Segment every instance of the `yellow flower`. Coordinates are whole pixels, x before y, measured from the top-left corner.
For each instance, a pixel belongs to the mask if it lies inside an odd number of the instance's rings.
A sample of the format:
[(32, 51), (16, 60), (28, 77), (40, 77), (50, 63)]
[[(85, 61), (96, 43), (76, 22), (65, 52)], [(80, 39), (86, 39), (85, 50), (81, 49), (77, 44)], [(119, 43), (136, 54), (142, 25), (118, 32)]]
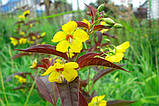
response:
[(103, 100), (105, 96), (105, 95), (101, 96), (97, 96), (93, 97), (93, 98), (89, 104), (87, 105), (90, 106), (106, 106), (107, 104), (106, 100)]
[(130, 44), (129, 41), (127, 41), (121, 44), (122, 45), (117, 46), (115, 50), (115, 54), (111, 55), (107, 55), (105, 58), (105, 60), (112, 62), (119, 62), (123, 59), (124, 55), (124, 51), (125, 52), (128, 47), (129, 49)]
[[(107, 32), (109, 30), (107, 29), (103, 29), (102, 28), (101, 33)], [(103, 20), (101, 23), (101, 25), (105, 25), (106, 24)]]
[(18, 40), (12, 37), (10, 37), (11, 43), (15, 46), (18, 44)]
[(43, 32), (41, 35), (41, 37), (44, 37), (46, 34), (46, 32)]
[(27, 42), (27, 38), (20, 38), (19, 40), (19, 44), (25, 44)]
[(13, 76), (18, 80), (18, 82), (22, 83), (26, 83), (26, 79), (18, 75)]
[(129, 41), (127, 41), (125, 42), (120, 45), (116, 47), (116, 52), (125, 52), (128, 47), (129, 49), (130, 45)]
[(33, 65), (29, 67), (31, 68), (35, 68), (37, 65), (37, 60), (35, 59), (32, 64)]
[(25, 16), (30, 14), (30, 10), (28, 10), (24, 12), (23, 15), (23, 16), (27, 17)]
[[(77, 29), (77, 23), (73, 21), (69, 21), (69, 22), (63, 25), (62, 28), (63, 31), (60, 31), (55, 34), (52, 40), (52, 42), (59, 42), (56, 47), (56, 50), (64, 53), (68, 53), (68, 51), (70, 51), (74, 53), (80, 53), (80, 51), (81, 51), (83, 47), (82, 42), (84, 42), (89, 39), (89, 36), (85, 31), (81, 29)], [(68, 50), (69, 49), (71, 50)]]
[(21, 15), (17, 17), (21, 20), (25, 20), (25, 16)]
[(25, 35), (25, 32), (20, 32), (19, 34), (23, 36)]
[(88, 25), (89, 29), (91, 25), (89, 21), (85, 19), (83, 19), (82, 22), (86, 23)]
[(37, 38), (34, 36), (32, 36), (32, 39), (35, 40)]
[(34, 41), (30, 41), (28, 40), (26, 41), (30, 44), (34, 44)]
[(124, 53), (115, 53), (115, 55), (107, 56), (106, 55), (105, 60), (112, 62), (120, 62), (124, 56)]
[(30, 27), (34, 26), (32, 25), (34, 24), (30, 24)]
[(58, 62), (57, 61), (54, 65), (49, 67), (46, 72), (41, 75), (44, 76), (50, 74), (48, 79), (51, 83), (52, 82), (62, 83), (64, 80), (65, 79), (69, 82), (73, 81), (78, 75), (77, 71), (74, 69), (79, 67), (77, 63), (75, 62), (70, 62), (63, 64), (62, 64)]

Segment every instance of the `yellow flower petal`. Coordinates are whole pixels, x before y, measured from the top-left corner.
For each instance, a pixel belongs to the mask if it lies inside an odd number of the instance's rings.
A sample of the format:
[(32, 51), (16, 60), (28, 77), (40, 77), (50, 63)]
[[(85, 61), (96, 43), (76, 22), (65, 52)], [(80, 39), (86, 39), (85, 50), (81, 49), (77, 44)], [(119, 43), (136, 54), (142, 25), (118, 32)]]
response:
[(66, 39), (66, 34), (62, 31), (58, 32), (54, 35), (54, 36), (52, 40), (52, 42), (58, 42), (64, 39)]
[(65, 53), (68, 51), (68, 46), (69, 48), (70, 44), (68, 41), (64, 40), (62, 41), (61, 41), (57, 44), (56, 49), (58, 51)]
[(90, 106), (106, 106), (106, 100), (103, 100), (105, 96), (105, 95), (101, 96), (97, 96), (93, 97), (93, 98), (89, 104), (87, 105)]
[(15, 46), (18, 44), (18, 40), (12, 37), (10, 37), (11, 43)]
[(65, 33), (70, 34), (77, 28), (77, 23), (74, 21), (69, 21), (69, 22), (63, 25), (62, 28), (62, 29)]
[(130, 45), (129, 41), (127, 41), (125, 42), (120, 45), (116, 47), (116, 52), (125, 52), (128, 47), (129, 49)]
[(62, 74), (67, 81), (70, 82), (74, 80), (78, 75), (77, 71), (72, 68), (68, 68), (64, 67), (64, 72), (63, 70)]
[(19, 81), (17, 82), (24, 83), (26, 82), (26, 78), (24, 78), (18, 75), (13, 76)]
[(25, 44), (27, 41), (27, 39), (25, 38), (20, 38), (19, 40), (19, 44)]
[(89, 39), (89, 35), (83, 30), (82, 29), (78, 29), (74, 32), (73, 37), (80, 40), (82, 41), (80, 42), (84, 42)]
[(57, 63), (54, 64), (55, 69), (59, 69), (64, 68), (64, 65), (57, 62)]
[(106, 24), (103, 20), (101, 23), (101, 25), (105, 25)]
[(69, 68), (67, 69), (72, 68), (78, 68), (80, 66), (75, 62), (69, 62), (65, 64), (64, 63), (64, 68), (66, 69)]
[(62, 76), (60, 75), (61, 74), (56, 71), (53, 71), (49, 76), (48, 80), (50, 81), (48, 82), (53, 82), (62, 83)]
[(102, 29), (101, 32), (102, 33), (106, 32), (110, 29)]
[(75, 39), (72, 41), (72, 45), (70, 47), (71, 51), (76, 53), (80, 53), (80, 51), (81, 51), (83, 47), (82, 42), (77, 39)]
[(106, 100), (102, 100), (99, 104), (99, 106), (106, 106), (107, 103)]
[(112, 62), (119, 62), (123, 59), (124, 55), (124, 53), (117, 53), (114, 55), (110, 56), (106, 56), (105, 59), (106, 60)]
[(54, 66), (50, 66), (45, 73), (44, 73), (40, 76), (45, 76), (49, 74), (54, 71), (55, 71), (55, 67)]
[(31, 67), (29, 68), (35, 68), (37, 65), (37, 61), (36, 58), (33, 62)]
[(44, 37), (46, 34), (46, 32), (43, 32), (41, 35), (41, 37)]

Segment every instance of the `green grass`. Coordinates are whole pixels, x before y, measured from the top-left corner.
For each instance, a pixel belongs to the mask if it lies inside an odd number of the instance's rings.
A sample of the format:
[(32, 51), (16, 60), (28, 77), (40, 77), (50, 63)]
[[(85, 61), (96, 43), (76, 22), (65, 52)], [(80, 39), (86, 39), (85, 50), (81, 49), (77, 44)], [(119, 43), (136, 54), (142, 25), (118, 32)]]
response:
[[(116, 71), (104, 77), (97, 81), (93, 89), (95, 89), (98, 95), (106, 95), (106, 99), (109, 100), (121, 99), (124, 100), (133, 100), (138, 101), (131, 106), (138, 106), (142, 105), (147, 106), (155, 106), (159, 105), (159, 65), (158, 67), (159, 59), (159, 30), (159, 23), (156, 21), (152, 21), (152, 26), (150, 27), (147, 20), (142, 21), (141, 26), (140, 26), (138, 21), (135, 17), (131, 22), (119, 21), (123, 24), (125, 28), (119, 30), (115, 33), (118, 37), (118, 40), (113, 40), (115, 44), (119, 44), (125, 41), (130, 40), (131, 46), (126, 53), (125, 56), (128, 60), (123, 60), (122, 63), (126, 63), (129, 65), (123, 67), (130, 71), (130, 73), (124, 72), (120, 70), (116, 70)], [(12, 36), (15, 28), (14, 25), (15, 19), (6, 18), (8, 19), (1, 18), (0, 23), (0, 43), (1, 41), (0, 50), (0, 60), (1, 64), (0, 71), (0, 104), (4, 106), (8, 104), (12, 106), (21, 106), (26, 103), (30, 106), (40, 106), (38, 105), (47, 106), (51, 104), (41, 99), (36, 90), (32, 89), (21, 91), (23, 90), (15, 91), (11, 89), (17, 87), (18, 84), (15, 79), (7, 83), (3, 81), (10, 75), (15, 72), (29, 72), (34, 73), (34, 71), (29, 68), (32, 62), (34, 57), (29, 57), (27, 56), (13, 60), (10, 58), (18, 52), (13, 49), (15, 49), (10, 43), (9, 36)], [(46, 39), (44, 39), (46, 43), (53, 44), (50, 40), (58, 29), (56, 23), (52, 24), (48, 23), (47, 20), (43, 19), (41, 24), (38, 24), (35, 30), (40, 30), (47, 33)], [(87, 77), (85, 75), (89, 73), (85, 69), (80, 72), (83, 79)], [(91, 77), (95, 74), (94, 70), (91, 70)], [(112, 35), (116, 31), (111, 31)], [(33, 80), (29, 79), (30, 83)], [(26, 96), (30, 93), (30, 96)]]

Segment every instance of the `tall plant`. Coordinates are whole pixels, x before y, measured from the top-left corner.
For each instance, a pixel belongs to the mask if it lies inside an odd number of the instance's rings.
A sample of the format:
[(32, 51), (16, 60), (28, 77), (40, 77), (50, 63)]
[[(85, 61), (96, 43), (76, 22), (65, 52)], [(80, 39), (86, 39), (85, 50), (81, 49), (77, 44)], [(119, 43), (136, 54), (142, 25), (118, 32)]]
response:
[[(42, 57), (38, 62), (34, 61), (32, 66), (35, 70), (39, 68), (42, 70), (36, 72), (36, 74), (31, 78), (35, 79), (39, 94), (47, 101), (48, 101), (54, 105), (56, 104), (58, 97), (60, 97), (62, 106), (105, 106), (107, 105), (112, 106), (118, 106), (127, 105), (133, 103), (133, 101), (117, 100), (112, 101), (108, 101), (104, 100), (105, 95), (97, 96), (95, 90), (91, 93), (93, 86), (96, 82), (98, 80), (102, 77), (115, 70), (116, 69), (122, 70), (128, 72), (130, 72), (125, 69), (121, 67), (124, 65), (116, 65), (115, 63), (119, 62), (123, 59), (125, 50), (130, 46), (128, 41), (118, 46), (113, 45), (109, 39), (110, 38), (114, 38), (116, 37), (111, 35), (107, 32), (113, 28), (118, 28), (122, 27), (122, 25), (113, 21), (111, 18), (105, 18), (103, 9), (105, 4), (102, 4), (96, 9), (92, 6), (85, 5), (88, 7), (88, 14), (91, 19), (90, 23), (88, 20), (84, 19), (81, 21), (70, 21), (62, 26), (61, 31), (57, 32), (53, 37), (52, 42), (57, 43), (56, 46), (45, 44), (32, 46), (26, 49), (17, 49), (20, 51), (27, 53), (35, 53), (52, 55), (55, 57)], [(88, 78), (86, 80), (82, 80), (77, 72), (85, 67), (89, 67), (88, 71), (92, 68), (98, 72), (92, 79)], [(20, 57), (24, 53), (20, 53), (15, 57)], [(18, 74), (23, 77), (27, 73), (22, 74)], [(93, 81), (93, 84), (88, 82)], [(105, 36), (109, 38), (105, 39)], [(86, 87), (89, 89), (86, 91)]]

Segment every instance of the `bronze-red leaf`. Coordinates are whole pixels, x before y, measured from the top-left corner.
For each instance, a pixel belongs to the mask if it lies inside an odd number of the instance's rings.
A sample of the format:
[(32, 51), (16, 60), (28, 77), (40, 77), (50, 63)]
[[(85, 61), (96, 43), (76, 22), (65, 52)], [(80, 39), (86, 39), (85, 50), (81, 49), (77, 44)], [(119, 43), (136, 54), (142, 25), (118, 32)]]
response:
[(99, 58), (95, 57), (97, 58), (91, 57), (87, 58), (86, 58), (79, 62), (79, 67), (82, 68), (88, 66), (93, 66), (91, 65), (100, 66), (104, 66), (113, 68), (118, 69), (129, 72), (130, 71), (128, 71), (125, 69), (113, 63), (101, 58)]
[(84, 27), (88, 29), (89, 29), (89, 26), (85, 23), (80, 21), (76, 21), (76, 22), (79, 28), (80, 27)]
[(44, 77), (37, 77), (36, 80), (36, 84), (38, 88), (38, 91), (39, 95), (47, 101), (53, 104), (56, 104), (58, 96), (59, 96), (58, 93), (58, 91), (55, 83), (52, 83), (48, 81), (48, 77), (46, 76)]
[(108, 101), (107, 104), (107, 106), (128, 106), (136, 101), (123, 100), (111, 100), (113, 101)]
[(59, 56), (67, 60), (68, 60), (68, 57), (66, 53), (61, 53), (63, 52), (56, 51), (56, 46), (54, 46), (45, 44), (43, 45), (39, 45), (30, 47), (26, 49), (16, 49), (19, 51), (28, 52), (39, 53), (50, 54)]
[(79, 105), (77, 106), (88, 106), (88, 103), (85, 97), (79, 92)]
[(93, 57), (100, 54), (96, 53), (88, 53), (86, 54), (85, 54), (79, 57), (76, 62), (79, 63), (84, 59), (86, 58)]

